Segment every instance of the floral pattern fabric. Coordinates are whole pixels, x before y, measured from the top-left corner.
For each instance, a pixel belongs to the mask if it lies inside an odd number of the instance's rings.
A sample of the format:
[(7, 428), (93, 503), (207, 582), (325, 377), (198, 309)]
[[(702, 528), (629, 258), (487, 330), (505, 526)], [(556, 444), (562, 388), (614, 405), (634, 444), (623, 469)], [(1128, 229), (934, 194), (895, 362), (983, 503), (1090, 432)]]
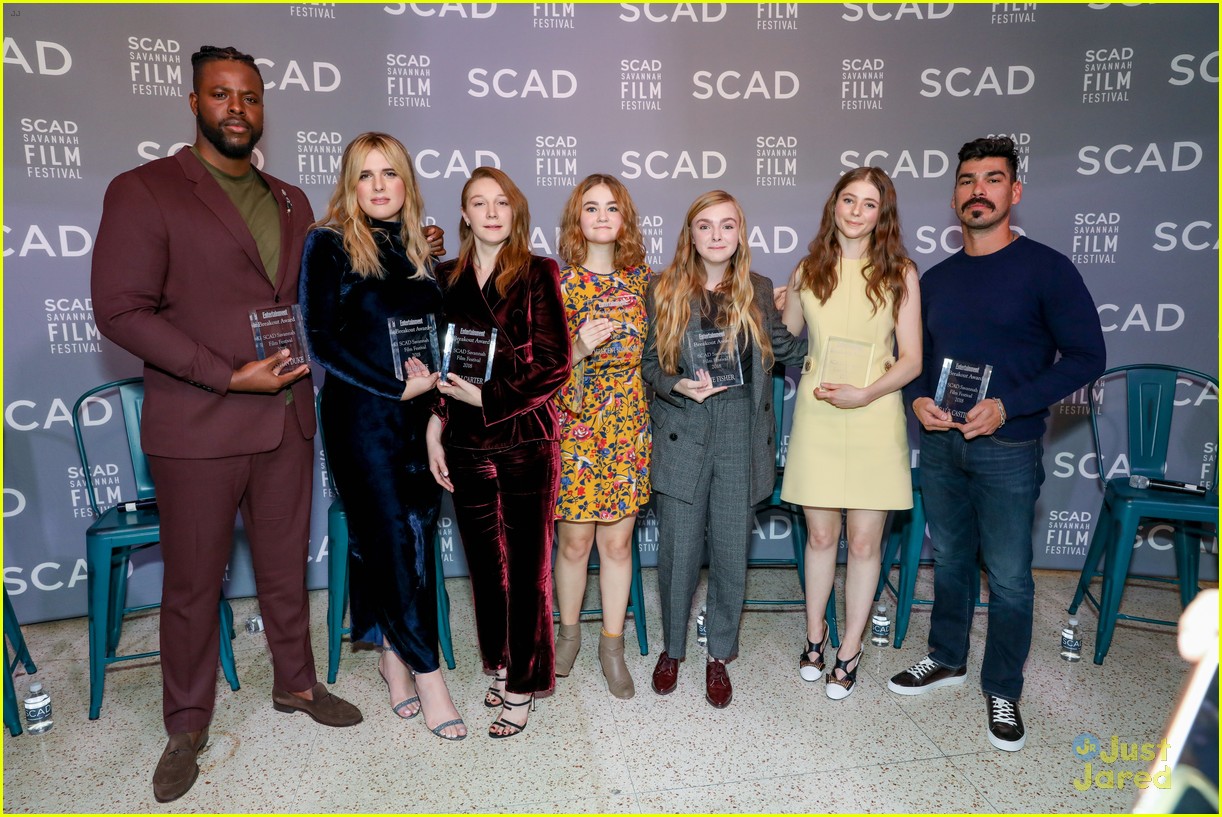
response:
[(572, 376), (555, 396), (561, 423), (561, 476), (556, 518), (567, 521), (612, 522), (634, 514), (647, 503), (650, 493), (649, 475), (650, 439), (647, 402), (640, 366), (646, 334), (645, 296), (651, 272), (647, 264), (605, 275), (596, 274), (579, 265), (567, 267), (560, 274), (569, 334), (574, 341), (583, 323), (602, 316), (616, 324), (610, 339), (573, 367)]

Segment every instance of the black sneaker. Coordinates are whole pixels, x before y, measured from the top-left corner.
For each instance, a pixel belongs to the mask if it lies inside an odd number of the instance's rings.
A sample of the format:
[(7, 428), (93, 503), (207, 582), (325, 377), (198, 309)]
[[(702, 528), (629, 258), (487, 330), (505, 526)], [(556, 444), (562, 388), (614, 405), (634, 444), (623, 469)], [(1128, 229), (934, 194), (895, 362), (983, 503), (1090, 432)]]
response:
[(988, 737), (991, 744), (1000, 750), (1013, 752), (1021, 749), (1025, 742), (1025, 731), (1017, 702), (986, 694), (988, 710)]
[(944, 686), (963, 684), (966, 677), (966, 666), (953, 670), (940, 665), (927, 656), (916, 664), (904, 671), (892, 677), (888, 683), (888, 687), (892, 692), (903, 695), (917, 695)]

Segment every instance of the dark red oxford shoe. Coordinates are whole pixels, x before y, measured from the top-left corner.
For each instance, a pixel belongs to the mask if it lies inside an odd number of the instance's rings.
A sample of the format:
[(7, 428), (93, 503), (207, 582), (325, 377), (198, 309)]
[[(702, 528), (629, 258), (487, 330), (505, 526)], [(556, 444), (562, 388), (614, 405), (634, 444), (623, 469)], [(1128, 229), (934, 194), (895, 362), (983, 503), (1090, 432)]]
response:
[(724, 708), (730, 704), (733, 694), (732, 686), (724, 662), (717, 660), (711, 660), (706, 663), (706, 699), (710, 705), (716, 708)]
[(665, 695), (674, 691), (677, 685), (679, 666), (679, 660), (670, 657), (664, 650), (659, 657), (652, 676), (652, 686), (655, 692), (661, 695)]

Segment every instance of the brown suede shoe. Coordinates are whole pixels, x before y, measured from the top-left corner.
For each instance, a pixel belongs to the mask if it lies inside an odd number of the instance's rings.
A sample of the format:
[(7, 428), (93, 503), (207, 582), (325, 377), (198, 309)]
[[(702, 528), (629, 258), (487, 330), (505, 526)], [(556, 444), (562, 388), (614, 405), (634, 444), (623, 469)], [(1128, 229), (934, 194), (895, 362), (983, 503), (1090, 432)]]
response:
[(164, 803), (178, 799), (190, 790), (198, 776), (197, 754), (207, 745), (208, 735), (208, 728), (195, 732), (176, 733), (169, 736), (167, 745), (158, 763), (153, 776), (153, 790), (156, 801)]
[(732, 686), (727, 672), (725, 663), (719, 660), (709, 660), (706, 665), (706, 699), (710, 705), (716, 708), (725, 708), (730, 704), (733, 694)]
[(312, 689), (313, 700), (302, 699), (291, 693), (273, 689), (272, 697), (274, 709), (280, 712), (291, 713), (297, 711), (303, 711), (320, 724), (336, 727), (345, 727), (359, 724), (364, 718), (356, 706), (330, 693), (322, 683), (316, 683)]
[(652, 675), (652, 686), (655, 692), (660, 695), (666, 695), (674, 691), (677, 685), (679, 666), (679, 659), (674, 659), (664, 650), (660, 655)]

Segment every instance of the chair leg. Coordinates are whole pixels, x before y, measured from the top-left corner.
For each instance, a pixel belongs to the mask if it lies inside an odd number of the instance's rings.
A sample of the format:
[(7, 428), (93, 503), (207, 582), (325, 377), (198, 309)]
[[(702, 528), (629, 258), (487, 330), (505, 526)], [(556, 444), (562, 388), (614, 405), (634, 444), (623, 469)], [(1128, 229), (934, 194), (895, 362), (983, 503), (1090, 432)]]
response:
[(131, 550), (127, 548), (112, 550), (111, 557), (110, 586), (110, 608), (107, 624), (107, 656), (112, 657), (116, 654), (121, 637), (126, 605)]
[(1076, 613), (1088, 590), (1094, 576), (1098, 574), (1100, 564), (1105, 554), (1107, 541), (1111, 538), (1113, 522), (1108, 504), (1105, 498), (1100, 507), (1098, 521), (1085, 558), (1077, 587), (1068, 611), (1071, 615)]
[[(4, 593), (4, 631), (12, 645), (15, 652), (14, 661), (22, 664), (27, 674), (32, 674), (36, 672), (37, 668), (31, 657), (6, 589)], [(12, 662), (9, 666), (13, 666)]]
[(345, 512), (333, 503), (328, 514), (329, 551), (328, 556), (328, 684), (336, 683), (340, 657), (344, 616), (347, 604), (347, 592), (348, 530)]
[(1198, 580), (1201, 537), (1197, 529), (1188, 530), (1191, 523), (1179, 522), (1176, 527), (1174, 535), (1174, 544), (1177, 567), (1177, 574), (1182, 606), (1187, 607), (1195, 597), (1198, 591)]
[(111, 552), (105, 543), (98, 544), (87, 535), (87, 572), (89, 664), (90, 695), (89, 720), (96, 720), (99, 716), (104, 692), (106, 660), (109, 632), (109, 618), (111, 607), (109, 582), (111, 563)]
[(1141, 518), (1123, 509), (1117, 516), (1117, 536), (1109, 541), (1104, 571), (1094, 663), (1101, 666), (1109, 649), (1117, 621), (1117, 616), (1129, 569), (1135, 537)]
[(639, 548), (639, 528), (634, 526), (631, 548), (632, 575), (630, 585), (630, 601), (636, 634), (641, 655), (648, 655), (649, 649)]
[(920, 564), (921, 553), (924, 545), (926, 519), (921, 491), (913, 490), (913, 506), (900, 547), (899, 559), (900, 563), (898, 593), (893, 644), (896, 649), (901, 648), (907, 632), (915, 591), (915, 586)]
[[(5, 670), (3, 708), (4, 723), (13, 737), (22, 734), (21, 721), (21, 711), (16, 695), (12, 674), (13, 661), (10, 661), (7, 642), (4, 649)], [(8, 630), (8, 621), (7, 612), (9, 605), (5, 594), (6, 610), (5, 629)]]
[(232, 608), (228, 600), (222, 596), (219, 605), (220, 636), (219, 641), (219, 654), (221, 666), (225, 677), (233, 691), (238, 691), (240, 687), (235, 664), (233, 645), (233, 641), (235, 637)]
[(880, 600), (888, 580), (903, 538), (906, 534), (908, 527), (911, 523), (911, 511), (901, 511), (893, 511), (890, 515), (891, 528), (885, 542), (883, 551), (879, 578), (874, 599), (875, 603)]
[(439, 639), (442, 654), (448, 668), (452, 671), (456, 665), (453, 650), (450, 620), (450, 601), (445, 582), (444, 568), (441, 549), (441, 537), (438, 529), (435, 533), (433, 540), (438, 629)]

